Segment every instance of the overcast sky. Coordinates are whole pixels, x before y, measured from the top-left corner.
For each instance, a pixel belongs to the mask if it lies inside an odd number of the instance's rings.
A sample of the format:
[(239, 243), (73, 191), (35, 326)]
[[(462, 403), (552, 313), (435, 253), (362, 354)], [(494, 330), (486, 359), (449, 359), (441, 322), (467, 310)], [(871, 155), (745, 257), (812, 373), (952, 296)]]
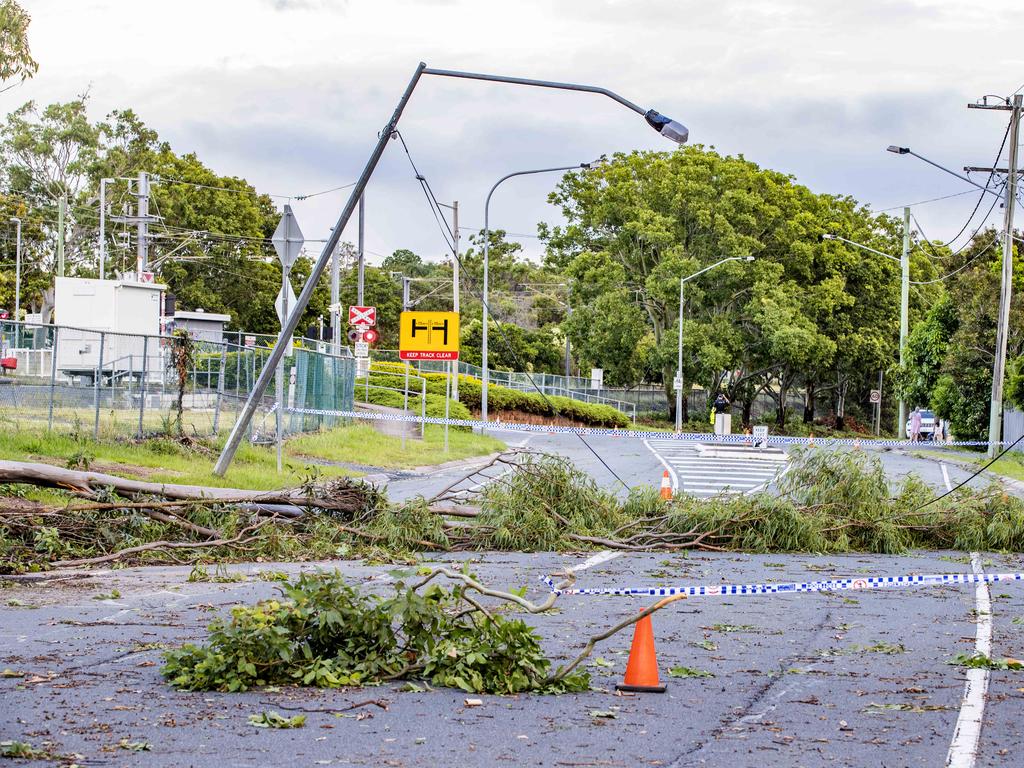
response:
[[(1024, 4), (1016, 0), (813, 0), (556, 0), (174, 0), (20, 0), (33, 17), (30, 43), (41, 68), (35, 79), (0, 96), (5, 112), (32, 98), (42, 103), (69, 99), (89, 88), (93, 117), (130, 106), (179, 153), (192, 151), (218, 173), (245, 177), (262, 192), (298, 196), (354, 181), (418, 61), (437, 67), (602, 85), (689, 125), (691, 140), (793, 175), (815, 191), (850, 194), (877, 210), (963, 191), (968, 186), (914, 159), (885, 153), (888, 143), (903, 144), (948, 166), (990, 165), (1006, 126), (1006, 113), (966, 110), (965, 104), (985, 94), (1007, 95), (1024, 84)], [(601, 96), (425, 77), (401, 121), (401, 130), (421, 171), (441, 200), (459, 200), (463, 225), (482, 227), (484, 198), (491, 184), (509, 171), (581, 162), (613, 151), (672, 148), (637, 115)], [(433, 259), (444, 254), (444, 244), (399, 144), (391, 144), (367, 192), (367, 249), (371, 263), (402, 246)], [(537, 222), (560, 220), (546, 199), (556, 177), (540, 176), (509, 181), (492, 199), (492, 226), (535, 236)], [(954, 236), (975, 203), (974, 194), (917, 206), (914, 213), (931, 238)], [(307, 238), (325, 238), (348, 193), (337, 192), (292, 204)], [(522, 237), (527, 254), (540, 255), (536, 237)], [(355, 240), (354, 218), (345, 239)]]

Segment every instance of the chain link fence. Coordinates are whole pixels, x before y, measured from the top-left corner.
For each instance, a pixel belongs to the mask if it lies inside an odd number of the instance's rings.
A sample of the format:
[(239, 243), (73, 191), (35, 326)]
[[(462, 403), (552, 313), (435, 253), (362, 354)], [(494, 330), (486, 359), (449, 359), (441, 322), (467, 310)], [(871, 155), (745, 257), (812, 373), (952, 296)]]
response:
[[(270, 347), (191, 340), (189, 365), (180, 367), (175, 362), (175, 337), (115, 333), (66, 326), (40, 325), (1, 321), (0, 330), (0, 419), (8, 424), (43, 427), (107, 437), (141, 436), (176, 432), (180, 428), (185, 435), (214, 436), (232, 427), (270, 353)], [(355, 376), (355, 360), (297, 346), (284, 363), (285, 433), (311, 432), (338, 424), (338, 417), (291, 413), (288, 409), (352, 411)], [(274, 439), (277, 406), (272, 385), (265, 395), (249, 427), (249, 438), (260, 443)]]

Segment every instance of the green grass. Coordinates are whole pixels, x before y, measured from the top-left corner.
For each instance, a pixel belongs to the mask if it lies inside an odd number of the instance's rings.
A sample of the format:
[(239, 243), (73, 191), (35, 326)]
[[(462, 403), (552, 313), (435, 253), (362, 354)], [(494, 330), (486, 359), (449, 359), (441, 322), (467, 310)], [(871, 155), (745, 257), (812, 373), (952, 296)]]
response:
[[(951, 447), (942, 451), (928, 450), (914, 451), (913, 455), (921, 457), (959, 462), (979, 467), (985, 465), (989, 460), (985, 454), (965, 448), (957, 447)], [(1011, 451), (991, 465), (986, 471), (1016, 480), (1024, 481), (1024, 457), (1019, 452)]]
[[(274, 448), (242, 443), (225, 477), (214, 476), (212, 468), (223, 439), (210, 443), (212, 450), (207, 453), (189, 449), (170, 439), (156, 438), (138, 442), (126, 439), (104, 438), (94, 442), (89, 431), (76, 434), (56, 429), (49, 433), (40, 425), (12, 427), (8, 421), (0, 431), (0, 458), (23, 461), (39, 461), (151, 481), (268, 490), (297, 485), (315, 471), (326, 477), (357, 476), (362, 473), (347, 468), (322, 465), (317, 461), (356, 463), (389, 468), (410, 468), (486, 454), (504, 449), (505, 444), (491, 437), (451, 430), (449, 436), (449, 454), (443, 451), (443, 428), (428, 425), (424, 441), (408, 439), (403, 451), (400, 438), (381, 435), (368, 425), (345, 426), (293, 438), (285, 444), (284, 470), (278, 475)], [(45, 492), (40, 500), (52, 494)]]
[(407, 439), (405, 450), (401, 445), (401, 438), (381, 435), (368, 425), (354, 425), (349, 427), (301, 436), (288, 441), (289, 454), (315, 456), (328, 460), (391, 468), (410, 468), (494, 453), (505, 449), (505, 443), (493, 437), (459, 430), (449, 430), (449, 454), (443, 451), (443, 427), (436, 425), (426, 425), (424, 441)]
[[(276, 472), (276, 454), (273, 449), (244, 443), (239, 448), (234, 461), (224, 477), (218, 477), (211, 472), (217, 455), (208, 455), (185, 448), (168, 439), (152, 439), (136, 443), (125, 440), (102, 439), (98, 441), (56, 432), (46, 433), (44, 428), (6, 430), (0, 436), (0, 458), (24, 461), (39, 461), (64, 466), (78, 457), (77, 466), (118, 475), (151, 481), (268, 490), (300, 484), (311, 472), (307, 467), (310, 462), (286, 455), (282, 474)], [(339, 468), (317, 468), (326, 476), (355, 475), (359, 473)]]

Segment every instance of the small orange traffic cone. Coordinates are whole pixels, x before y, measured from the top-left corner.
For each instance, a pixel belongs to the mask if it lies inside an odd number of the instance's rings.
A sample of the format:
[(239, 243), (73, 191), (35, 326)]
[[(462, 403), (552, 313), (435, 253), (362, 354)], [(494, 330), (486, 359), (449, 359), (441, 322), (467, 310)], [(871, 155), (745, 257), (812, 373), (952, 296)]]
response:
[(616, 685), (617, 690), (631, 692), (650, 692), (665, 693), (666, 685), (660, 685), (652, 625), (650, 614), (638, 621), (635, 626), (634, 636), (623, 682)]
[(664, 470), (660, 490), (660, 497), (664, 500), (671, 500), (673, 496), (670, 477), (668, 470)]

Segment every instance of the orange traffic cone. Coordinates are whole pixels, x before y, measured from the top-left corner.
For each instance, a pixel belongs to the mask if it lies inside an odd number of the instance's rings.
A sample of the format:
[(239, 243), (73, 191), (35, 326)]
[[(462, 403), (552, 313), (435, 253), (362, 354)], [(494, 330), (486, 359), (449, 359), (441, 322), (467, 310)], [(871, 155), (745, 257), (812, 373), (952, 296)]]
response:
[(671, 500), (673, 496), (669, 472), (665, 469), (661, 482), (660, 495), (663, 500)]
[(660, 684), (651, 617), (648, 615), (638, 621), (635, 626), (634, 636), (623, 682), (616, 685), (617, 690), (631, 692), (665, 692), (667, 686)]

